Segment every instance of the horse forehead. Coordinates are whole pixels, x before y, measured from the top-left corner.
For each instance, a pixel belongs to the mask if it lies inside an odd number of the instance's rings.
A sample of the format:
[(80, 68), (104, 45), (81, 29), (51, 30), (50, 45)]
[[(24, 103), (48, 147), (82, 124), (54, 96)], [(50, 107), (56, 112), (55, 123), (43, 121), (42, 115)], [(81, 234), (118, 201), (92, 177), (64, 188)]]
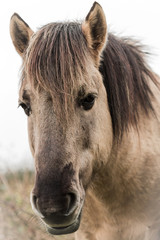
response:
[(22, 80), (21, 83), (20, 87), (19, 92), (20, 97), (22, 97), (22, 99), (25, 92), (30, 98), (30, 101), (38, 99), (41, 99), (41, 103), (43, 102), (43, 98), (45, 100), (46, 98), (49, 99), (51, 98), (51, 95), (49, 91), (45, 91), (45, 90), (41, 88), (40, 92), (38, 88), (37, 89), (32, 86), (30, 80), (27, 78), (26, 78)]

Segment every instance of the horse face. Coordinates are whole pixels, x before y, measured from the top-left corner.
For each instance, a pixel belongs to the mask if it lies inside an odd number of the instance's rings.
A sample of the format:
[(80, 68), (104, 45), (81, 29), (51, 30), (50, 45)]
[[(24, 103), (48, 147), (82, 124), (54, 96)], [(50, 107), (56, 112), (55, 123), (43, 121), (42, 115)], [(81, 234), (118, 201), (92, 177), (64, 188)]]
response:
[[(36, 214), (41, 217), (50, 233), (55, 234), (64, 234), (73, 232), (78, 229), (85, 197), (85, 193), (98, 167), (106, 161), (111, 149), (112, 139), (111, 120), (108, 108), (106, 92), (101, 76), (98, 70), (99, 58), (102, 49), (106, 38), (106, 27), (105, 18), (102, 9), (98, 4), (94, 4), (85, 21), (82, 26), (82, 31), (85, 36), (89, 48), (91, 53), (88, 57), (87, 70), (81, 80), (77, 78), (73, 81), (77, 83), (73, 91), (72, 107), (72, 111), (68, 112), (67, 121), (63, 119), (63, 112), (59, 115), (57, 109), (60, 108), (50, 91), (42, 87), (40, 90), (34, 89), (31, 83), (29, 74), (25, 71), (25, 76), (22, 82), (19, 97), (20, 105), (28, 116), (28, 127), (30, 147), (35, 161), (36, 176), (35, 183), (31, 196), (31, 201), (32, 207)], [(24, 57), (23, 53), (28, 51), (28, 46), (32, 32), (28, 26), (21, 18), (14, 15), (11, 22), (11, 34), (13, 42), (17, 50), (25, 59), (27, 54)], [(18, 36), (23, 34), (23, 38)], [(48, 81), (44, 78), (43, 81)]]
[[(31, 202), (33, 209), (45, 222), (49, 232), (55, 234), (63, 234), (75, 231), (79, 226), (82, 208), (84, 203), (85, 193), (97, 169), (106, 160), (110, 151), (112, 139), (110, 117), (108, 109), (105, 89), (102, 82), (101, 76), (95, 67), (92, 72), (94, 71), (95, 85), (90, 88), (84, 88), (80, 87), (74, 99), (74, 113), (68, 117), (67, 124), (60, 120), (56, 113), (55, 109), (57, 106), (51, 97), (49, 92), (43, 91), (37, 93), (31, 90), (27, 81), (22, 84), (19, 98), (26, 106), (22, 106), (28, 116), (28, 127), (30, 147), (35, 161), (36, 176), (35, 183), (31, 196)], [(92, 77), (88, 75), (88, 78)]]

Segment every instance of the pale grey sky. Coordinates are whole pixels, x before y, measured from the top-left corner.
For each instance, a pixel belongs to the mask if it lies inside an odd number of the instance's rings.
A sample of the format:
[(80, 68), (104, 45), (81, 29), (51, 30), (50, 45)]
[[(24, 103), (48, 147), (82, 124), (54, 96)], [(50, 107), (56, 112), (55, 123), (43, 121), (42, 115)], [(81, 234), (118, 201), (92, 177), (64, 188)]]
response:
[[(47, 0), (43, 1), (37, 0), (29, 0), (25, 1), (21, 0), (5, 0), (0, 7), (0, 27), (1, 31), (0, 44), (0, 68), (1, 72), (0, 89), (0, 108), (1, 112), (0, 119), (0, 172), (6, 164), (11, 169), (13, 166), (29, 164), (32, 162), (28, 145), (27, 132), (27, 122), (26, 117), (21, 109), (17, 109), (18, 103), (18, 93), (19, 71), (21, 64), (21, 60), (14, 48), (10, 39), (9, 32), (9, 21), (12, 14), (16, 12), (28, 23), (33, 30), (49, 22), (55, 21), (66, 20), (84, 19), (91, 7), (94, 1), (90, 0), (82, 0), (78, 1), (74, 0)], [(153, 55), (149, 60), (149, 62), (155, 72), (160, 75), (160, 0), (99, 0), (98, 2), (101, 4), (106, 14), (107, 22), (111, 31), (124, 36), (132, 36), (142, 41), (142, 43), (149, 46), (148, 49)]]

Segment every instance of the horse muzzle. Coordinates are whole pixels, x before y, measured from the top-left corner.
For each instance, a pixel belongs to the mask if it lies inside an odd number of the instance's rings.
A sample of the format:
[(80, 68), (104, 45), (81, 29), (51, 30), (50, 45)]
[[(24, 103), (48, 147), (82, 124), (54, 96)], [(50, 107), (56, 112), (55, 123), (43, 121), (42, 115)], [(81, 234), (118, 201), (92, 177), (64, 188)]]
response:
[(59, 235), (67, 234), (75, 232), (79, 228), (83, 204), (83, 200), (80, 201), (80, 198), (77, 193), (70, 193), (53, 200), (52, 198), (46, 200), (46, 198), (44, 199), (36, 197), (34, 193), (31, 193), (31, 202), (32, 208), (36, 215), (42, 219), (42, 220), (45, 224), (47, 230), (50, 234)]

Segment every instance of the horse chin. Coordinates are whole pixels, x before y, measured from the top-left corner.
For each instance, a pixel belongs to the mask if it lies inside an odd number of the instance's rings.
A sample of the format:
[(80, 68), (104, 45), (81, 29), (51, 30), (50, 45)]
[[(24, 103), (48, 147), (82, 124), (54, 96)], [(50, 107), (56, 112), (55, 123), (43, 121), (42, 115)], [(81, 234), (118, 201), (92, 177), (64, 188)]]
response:
[(76, 220), (75, 221), (75, 222), (68, 226), (58, 227), (51, 227), (47, 225), (46, 224), (46, 228), (48, 232), (49, 233), (53, 235), (62, 235), (74, 233), (76, 231), (77, 231), (80, 225), (81, 216), (81, 212), (80, 214)]

